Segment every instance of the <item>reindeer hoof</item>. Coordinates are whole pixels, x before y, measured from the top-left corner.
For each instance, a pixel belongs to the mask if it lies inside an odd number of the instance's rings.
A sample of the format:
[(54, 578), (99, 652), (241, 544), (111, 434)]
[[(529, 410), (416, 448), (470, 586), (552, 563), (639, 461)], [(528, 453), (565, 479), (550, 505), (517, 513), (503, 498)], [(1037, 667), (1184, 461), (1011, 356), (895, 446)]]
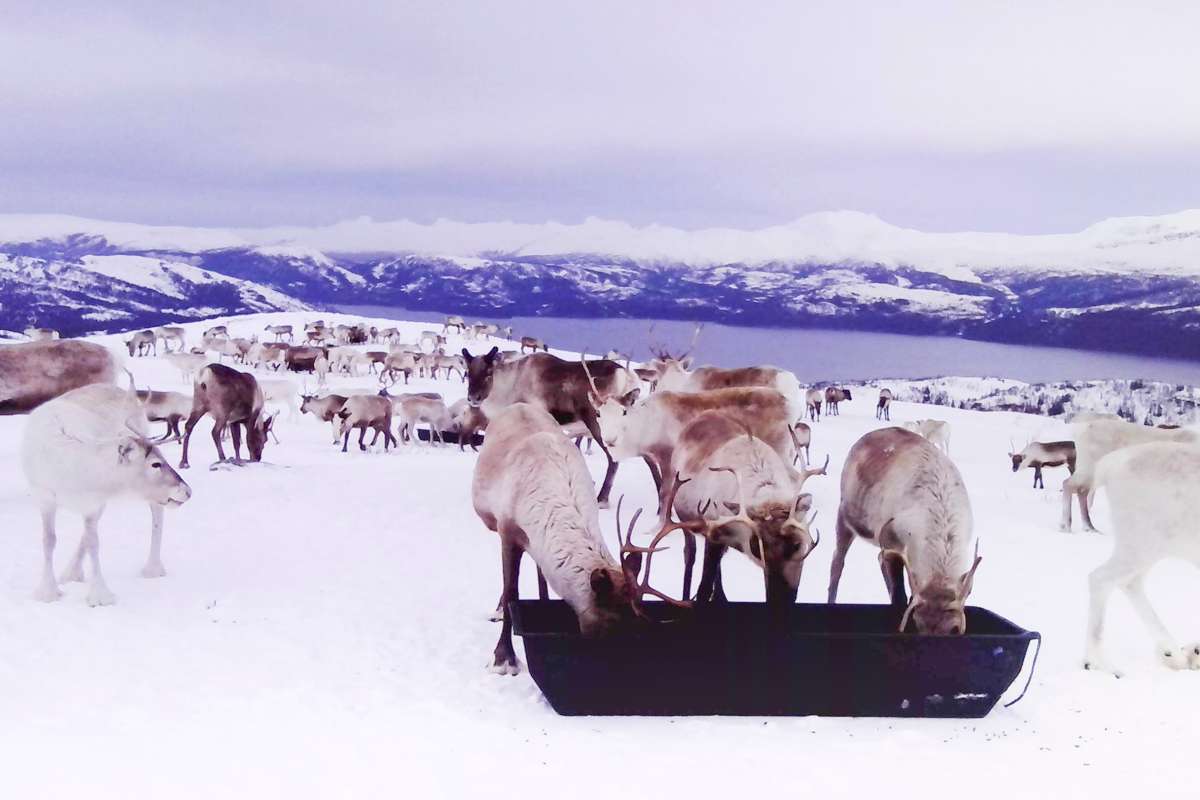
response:
[(56, 585), (43, 585), (36, 590), (33, 594), (33, 599), (39, 602), (48, 603), (57, 601), (62, 597), (62, 593)]
[(105, 587), (95, 587), (87, 594), (87, 604), (92, 607), (108, 606), (116, 603), (116, 597), (110, 590)]
[(85, 580), (82, 565), (76, 565), (64, 571), (59, 580), (60, 583), (82, 582)]
[(166, 575), (166, 571), (163, 565), (161, 563), (157, 564), (148, 564), (141, 570), (141, 577), (149, 579), (164, 577)]
[(1119, 679), (1123, 677), (1123, 673), (1109, 665), (1101, 659), (1088, 659), (1083, 662), (1083, 667), (1085, 670), (1110, 674), (1115, 678)]
[(1185, 670), (1189, 669), (1200, 668), (1200, 664), (1193, 666), (1193, 648), (1177, 648), (1166, 650), (1161, 652), (1159, 657), (1163, 664), (1168, 668), (1174, 670)]
[(1188, 668), (1192, 670), (1200, 670), (1200, 643), (1196, 643), (1188, 646), (1187, 648)]
[(514, 655), (511, 659), (498, 657), (493, 662), (489, 667), (489, 671), (495, 674), (500, 675), (517, 676), (520, 672), (520, 665)]
[(602, 500), (598, 500), (598, 508), (602, 509), (606, 509), (610, 508), (610, 503), (608, 499), (604, 499)]

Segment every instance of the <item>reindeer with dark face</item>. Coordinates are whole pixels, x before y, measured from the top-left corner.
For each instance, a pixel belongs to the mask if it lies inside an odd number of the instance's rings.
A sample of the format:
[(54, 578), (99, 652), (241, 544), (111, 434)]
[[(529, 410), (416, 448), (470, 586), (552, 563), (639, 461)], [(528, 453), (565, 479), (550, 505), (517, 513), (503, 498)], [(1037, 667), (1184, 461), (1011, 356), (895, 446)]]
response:
[(192, 406), (192, 398), (183, 393), (170, 391), (138, 390), (136, 394), (148, 422), (166, 422), (168, 431), (155, 441), (160, 442), (170, 439), (181, 441), (180, 422), (189, 416)]
[[(762, 569), (767, 603), (774, 606), (794, 604), (804, 562), (820, 540), (810, 533), (812, 496), (801, 491), (807, 478), (825, 474), (827, 465), (796, 474), (774, 449), (753, 435), (747, 426), (721, 411), (708, 411), (696, 417), (680, 433), (674, 451), (671, 469), (690, 481), (676, 490), (674, 508), (682, 521), (695, 521), (705, 536), (704, 563), (697, 600), (725, 600), (720, 571), (721, 560), (727, 548), (738, 550)], [(684, 598), (689, 597), (694, 547), (685, 549)]]
[(852, 401), (851, 391), (845, 388), (831, 387), (825, 388), (825, 396), (826, 412), (827, 416), (840, 416), (839, 403), (845, 401)]
[[(971, 549), (973, 519), (969, 499), (958, 469), (942, 451), (921, 436), (901, 428), (888, 427), (865, 434), (852, 447), (843, 468), (837, 526), (837, 542), (831, 568), (828, 602), (834, 604), (847, 552), (856, 535), (880, 548), (879, 562), (892, 604), (903, 611), (899, 628), (903, 632), (911, 616), (919, 634), (961, 634), (965, 632), (965, 606), (980, 559)], [(912, 591), (912, 599), (907, 601), (903, 583), (906, 571)]]
[(264, 396), (254, 376), (220, 364), (210, 364), (198, 372), (194, 382), (192, 410), (185, 425), (180, 468), (189, 468), (188, 451), (193, 429), (202, 416), (212, 414), (214, 422), (212, 434), (220, 462), (227, 461), (221, 440), (227, 428), (230, 432), (235, 452), (235, 464), (241, 464), (241, 450), (242, 428), (246, 434), (247, 446), (251, 461), (260, 462), (275, 416), (263, 414)]
[(876, 420), (890, 421), (890, 408), (893, 398), (893, 393), (889, 388), (885, 388), (880, 391), (876, 412)]
[(1057, 467), (1066, 465), (1071, 475), (1075, 473), (1076, 457), (1075, 445), (1073, 441), (1031, 442), (1021, 451), (1008, 453), (1014, 474), (1024, 468), (1032, 468), (1034, 472), (1033, 488), (1044, 488), (1042, 473), (1043, 467)]
[(88, 342), (75, 340), (54, 340), (0, 346), (0, 415), (25, 414), (42, 404), (73, 389), (95, 383), (114, 383), (116, 374), (116, 366), (112, 353), (102, 346)]
[(125, 343), (130, 356), (141, 356), (148, 352), (152, 352), (157, 357), (157, 338), (153, 330), (144, 330), (134, 333)]
[(536, 353), (515, 361), (501, 360), (498, 348), (493, 347), (488, 353), (474, 357), (464, 348), (462, 352), (467, 364), (468, 400), (472, 406), (481, 408), (489, 420), (495, 419), (502, 409), (516, 402), (532, 403), (546, 409), (561, 426), (577, 421), (583, 422), (592, 437), (599, 443), (608, 460), (608, 466), (598, 499), (602, 507), (606, 506), (618, 465), (602, 440), (596, 407), (612, 396), (623, 396), (637, 387), (637, 380), (628, 370), (611, 361), (569, 362), (547, 353)]
[(819, 389), (811, 388), (806, 391), (805, 398), (806, 408), (810, 421), (819, 422), (821, 414), (821, 410), (824, 397), (824, 393)]
[[(509, 604), (517, 600), (521, 555), (529, 553), (548, 584), (575, 612), (582, 635), (589, 637), (603, 636), (632, 623), (640, 613), (642, 597), (648, 592), (670, 602), (681, 604), (648, 587), (650, 559), (664, 535), (685, 526), (665, 519), (649, 547), (637, 547), (630, 542), (637, 515), (623, 540), (620, 564), (610, 554), (601, 536), (595, 488), (583, 457), (562, 433), (560, 423), (540, 406), (520, 402), (509, 405), (493, 418), (473, 475), (472, 494), (474, 509), (487, 528), (500, 536), (503, 588), (500, 603), (504, 622), (490, 670), (500, 674), (517, 675), (519, 666), (512, 644)], [(646, 580), (640, 581), (643, 554), (646, 558)]]
[(340, 419), (338, 415), (347, 400), (346, 396), (332, 394), (322, 397), (315, 395), (301, 394), (300, 410), (302, 414), (310, 413), (322, 421), (331, 423), (333, 441), (334, 445), (340, 442), (339, 431)]

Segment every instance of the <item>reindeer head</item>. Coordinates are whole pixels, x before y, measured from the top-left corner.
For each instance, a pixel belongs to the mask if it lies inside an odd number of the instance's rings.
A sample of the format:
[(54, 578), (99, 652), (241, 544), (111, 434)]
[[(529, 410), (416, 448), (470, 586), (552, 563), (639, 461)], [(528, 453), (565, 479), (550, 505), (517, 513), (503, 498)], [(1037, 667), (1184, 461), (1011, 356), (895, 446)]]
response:
[(310, 404), (317, 400), (317, 395), (301, 394), (300, 397), (300, 409), (301, 413), (316, 413), (315, 409), (311, 408)]
[(260, 413), (257, 419), (247, 425), (247, 446), (252, 461), (257, 462), (261, 461), (266, 442), (278, 412), (265, 417)]
[(499, 347), (493, 347), (488, 353), (478, 356), (472, 356), (466, 348), (461, 349), (467, 366), (468, 392), (468, 402), (473, 407), (480, 407), (491, 393), (496, 365), (499, 363)]
[(143, 438), (138, 437), (127, 440), (118, 447), (118, 462), (125, 468), (137, 471), (136, 492), (149, 502), (161, 505), (174, 506), (181, 505), (191, 497), (191, 488), (170, 465), (158, 448)]
[(891, 557), (899, 558), (904, 564), (909, 577), (911, 598), (902, 618), (899, 630), (903, 632), (911, 616), (918, 633), (934, 635), (963, 635), (966, 631), (965, 603), (973, 587), (973, 576), (982, 559), (978, 554), (978, 543), (977, 539), (974, 559), (971, 567), (957, 579), (947, 576), (933, 575), (923, 581), (912, 572), (903, 554), (896, 552), (881, 552), (880, 558)]
[[(762, 569), (767, 603), (771, 605), (789, 605), (795, 602), (805, 560), (819, 543), (819, 532), (811, 527), (816, 514), (805, 516), (812, 507), (812, 494), (799, 494), (791, 505), (769, 500), (755, 504), (745, 494), (741, 479), (737, 471), (726, 467), (716, 467), (713, 471), (728, 472), (734, 476), (739, 502), (721, 502), (728, 514), (706, 521), (705, 536), (711, 542), (733, 548), (743, 553)], [(697, 510), (702, 517), (709, 508), (707, 504)], [(825, 474), (823, 467), (809, 474)]]
[(590, 402), (596, 412), (605, 446), (613, 450), (614, 457), (619, 458), (634, 457), (637, 453), (636, 448), (632, 449), (628, 446), (631, 426), (639, 424), (639, 416), (629, 414), (635, 408), (641, 392), (640, 388), (635, 388), (621, 396), (603, 398), (596, 384), (588, 366), (585, 353), (581, 357), (581, 364), (589, 385), (588, 394)]

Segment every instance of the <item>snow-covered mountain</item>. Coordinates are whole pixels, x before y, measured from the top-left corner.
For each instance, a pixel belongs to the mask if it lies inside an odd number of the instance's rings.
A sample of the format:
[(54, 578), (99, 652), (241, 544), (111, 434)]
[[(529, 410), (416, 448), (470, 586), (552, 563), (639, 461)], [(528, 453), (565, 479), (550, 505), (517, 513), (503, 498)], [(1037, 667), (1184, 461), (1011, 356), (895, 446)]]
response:
[(591, 219), (577, 225), (352, 220), (317, 228), (219, 229), (147, 226), (50, 215), (0, 215), (0, 328), (47, 324), (73, 333), (110, 325), (128, 327), (209, 313), (353, 304), (395, 305), (492, 317), (531, 315), (679, 318), (750, 324), (958, 335), (989, 340), (1189, 356), (1200, 352), (1200, 210), (1170, 215), (1106, 220), (1077, 233), (1029, 236), (989, 233), (926, 233), (892, 226), (873, 216), (851, 212), (814, 214), (785, 225), (753, 231), (714, 229), (692, 231)]

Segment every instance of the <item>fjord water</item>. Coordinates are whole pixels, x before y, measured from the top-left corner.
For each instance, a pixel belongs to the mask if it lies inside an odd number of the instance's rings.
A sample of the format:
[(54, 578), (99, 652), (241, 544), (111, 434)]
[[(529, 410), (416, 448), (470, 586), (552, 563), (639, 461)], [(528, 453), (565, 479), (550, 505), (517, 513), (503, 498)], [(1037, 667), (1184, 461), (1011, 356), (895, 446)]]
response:
[[(1101, 379), (1141, 379), (1193, 384), (1200, 383), (1200, 362), (1155, 358), (1062, 348), (1002, 344), (951, 337), (920, 336), (850, 331), (743, 327), (705, 323), (694, 351), (697, 362), (723, 366), (771, 364), (793, 370), (802, 381), (848, 381), (878, 378), (920, 378), (942, 376), (1000, 377), (1032, 382)], [(694, 328), (689, 322), (634, 319), (582, 319), (547, 317), (517, 317), (505, 320), (488, 318), (497, 324), (513, 326), (514, 336), (529, 335), (542, 339), (551, 347), (594, 353), (615, 349), (636, 359), (648, 358), (650, 340), (676, 353), (687, 348)], [(439, 326), (445, 314), (384, 306), (355, 306), (337, 308), (344, 313), (428, 321)]]

